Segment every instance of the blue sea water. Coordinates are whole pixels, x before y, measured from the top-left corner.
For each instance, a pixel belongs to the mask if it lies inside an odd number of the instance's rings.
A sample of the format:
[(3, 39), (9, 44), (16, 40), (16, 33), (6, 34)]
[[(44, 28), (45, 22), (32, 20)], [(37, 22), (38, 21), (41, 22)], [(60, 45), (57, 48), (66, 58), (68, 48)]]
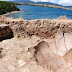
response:
[(22, 16), (22, 18), (27, 19), (25, 20), (38, 19), (54, 19), (61, 16), (66, 16), (71, 19), (72, 19), (72, 10), (68, 10), (55, 8), (44, 7), (32, 6), (18, 5), (17, 7), (22, 10), (27, 12), (21, 12), (8, 15), (8, 17), (20, 18), (18, 17)]

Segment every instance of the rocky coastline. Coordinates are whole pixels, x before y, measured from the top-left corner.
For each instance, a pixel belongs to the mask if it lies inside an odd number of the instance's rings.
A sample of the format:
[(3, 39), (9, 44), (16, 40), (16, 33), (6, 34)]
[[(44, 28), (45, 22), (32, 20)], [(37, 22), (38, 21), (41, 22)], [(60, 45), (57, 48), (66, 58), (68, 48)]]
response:
[(20, 5), (25, 5), (36, 6), (45, 7), (56, 8), (69, 10), (72, 10), (72, 8), (70, 8), (62, 6), (52, 5), (42, 4), (38, 4), (28, 3), (24, 3), (16, 2), (13, 4)]

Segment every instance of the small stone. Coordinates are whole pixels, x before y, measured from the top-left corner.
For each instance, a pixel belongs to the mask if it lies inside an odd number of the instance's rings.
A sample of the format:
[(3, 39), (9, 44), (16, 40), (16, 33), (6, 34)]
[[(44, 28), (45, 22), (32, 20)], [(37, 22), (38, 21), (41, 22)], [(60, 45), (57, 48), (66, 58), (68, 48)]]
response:
[(20, 67), (25, 65), (27, 63), (22, 60), (18, 60), (18, 63)]
[(25, 72), (29, 72), (31, 71), (27, 68), (26, 68), (22, 71)]
[(31, 54), (29, 51), (28, 53), (29, 57)]
[(15, 69), (16, 68), (12, 65), (9, 65), (8, 68), (10, 71), (14, 71)]
[(28, 54), (28, 59), (32, 58), (32, 55), (29, 51)]

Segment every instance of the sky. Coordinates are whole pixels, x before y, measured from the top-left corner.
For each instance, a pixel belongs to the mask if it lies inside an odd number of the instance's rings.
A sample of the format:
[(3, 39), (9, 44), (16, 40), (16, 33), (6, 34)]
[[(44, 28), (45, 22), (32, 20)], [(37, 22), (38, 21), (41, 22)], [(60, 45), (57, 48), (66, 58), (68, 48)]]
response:
[(72, 0), (30, 0), (32, 1), (39, 2), (37, 1), (47, 2), (51, 2), (55, 3), (66, 6), (72, 6)]
[[(72, 6), (72, 0), (30, 0), (36, 2), (42, 1), (40, 2), (50, 2), (55, 3), (66, 6)], [(2, 0), (5, 1), (13, 1), (11, 0)]]

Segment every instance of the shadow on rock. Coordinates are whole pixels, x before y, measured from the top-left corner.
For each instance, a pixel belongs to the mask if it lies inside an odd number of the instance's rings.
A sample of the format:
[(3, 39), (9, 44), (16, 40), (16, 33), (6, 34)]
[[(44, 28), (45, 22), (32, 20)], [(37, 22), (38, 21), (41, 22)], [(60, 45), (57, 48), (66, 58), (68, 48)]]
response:
[(4, 24), (2, 25), (0, 25), (0, 41), (2, 41), (6, 39), (10, 39), (10, 38), (14, 37), (14, 35), (12, 31), (9, 27), (8, 25)]

